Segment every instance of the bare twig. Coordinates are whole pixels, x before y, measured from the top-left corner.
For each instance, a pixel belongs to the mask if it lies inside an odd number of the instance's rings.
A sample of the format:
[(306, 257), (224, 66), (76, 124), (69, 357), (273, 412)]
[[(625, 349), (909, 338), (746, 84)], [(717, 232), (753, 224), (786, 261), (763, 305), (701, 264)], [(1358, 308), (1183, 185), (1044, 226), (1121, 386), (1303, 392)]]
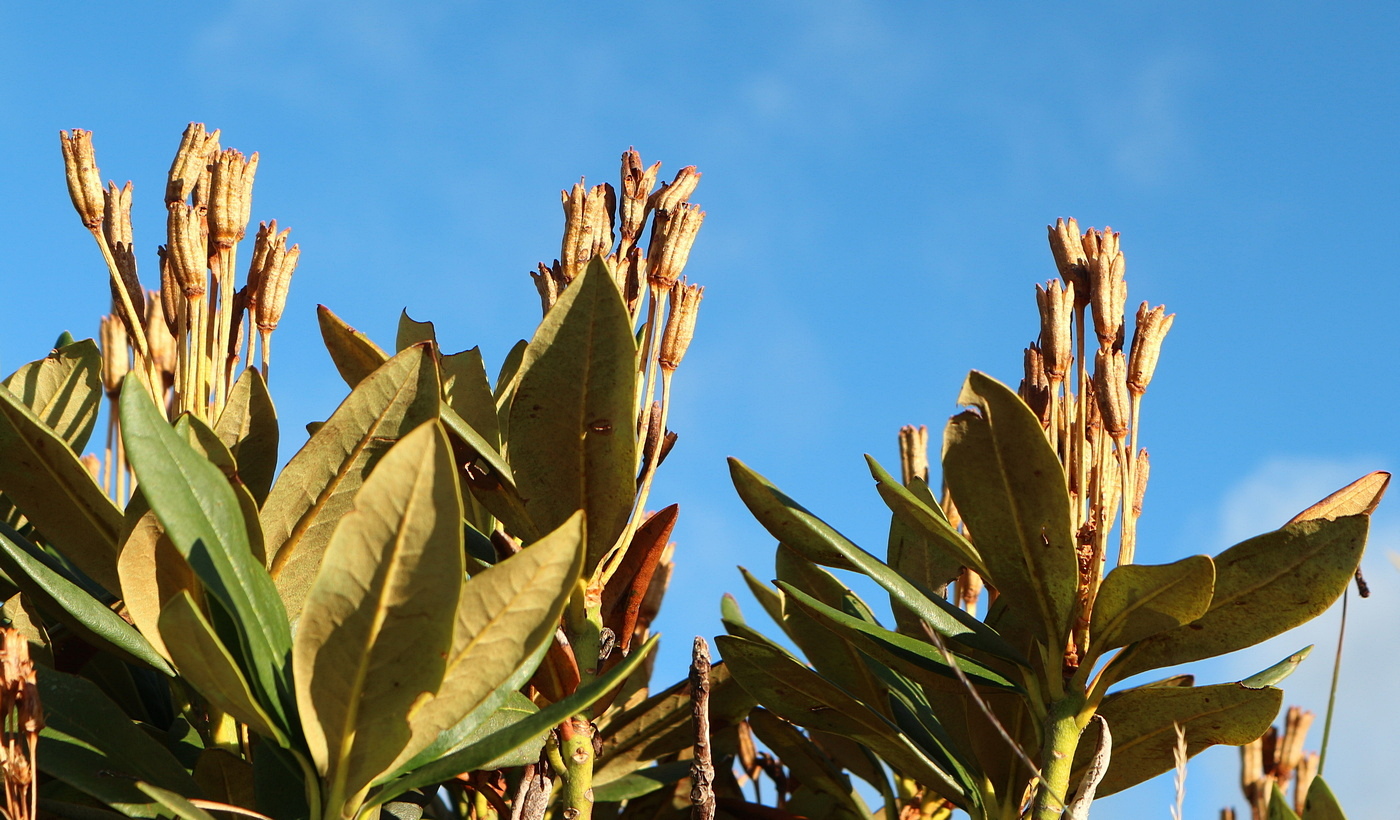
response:
[[(1089, 768), (1080, 782), (1076, 795), (1068, 809), (1067, 820), (1087, 820), (1090, 807), (1095, 796), (1097, 788), (1109, 768), (1112, 748), (1112, 736), (1106, 720), (1100, 715), (1095, 715), (1092, 719), (1100, 724), (1100, 738)], [(1174, 820), (1181, 820), (1178, 814)]]
[(713, 782), (715, 773), (712, 757), (709, 714), (710, 674), (711, 663), (708, 644), (703, 637), (697, 636), (694, 642), (690, 679), (693, 724), (695, 733), (694, 758), (691, 769), (692, 784), (691, 795), (693, 820), (712, 820), (715, 816), (715, 797)]

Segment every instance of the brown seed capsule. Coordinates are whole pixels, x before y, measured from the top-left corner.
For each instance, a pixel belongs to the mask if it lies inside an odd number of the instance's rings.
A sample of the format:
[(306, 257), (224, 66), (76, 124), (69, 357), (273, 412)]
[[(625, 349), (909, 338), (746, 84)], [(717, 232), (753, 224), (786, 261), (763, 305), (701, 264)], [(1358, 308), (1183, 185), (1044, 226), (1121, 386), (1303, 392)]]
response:
[(1125, 268), (1124, 256), (1120, 251), (1112, 255), (1101, 253), (1092, 259), (1090, 265), (1092, 315), (1096, 334), (1102, 348), (1116, 347), (1122, 335), (1127, 288), (1124, 278)]
[(537, 270), (530, 273), (541, 299), (543, 313), (547, 315), (549, 311), (557, 301), (560, 292), (558, 283), (553, 274), (552, 270), (542, 262), (537, 264)]
[(102, 224), (104, 211), (104, 190), (100, 180), (100, 173), (96, 164), (91, 132), (73, 128), (72, 133), (60, 131), (61, 146), (65, 164), (65, 173), (71, 200), (84, 226), (95, 232)]
[(1148, 452), (1145, 448), (1140, 448), (1136, 456), (1136, 460), (1133, 468), (1134, 494), (1132, 506), (1134, 516), (1140, 518), (1142, 514), (1145, 491), (1150, 475), (1150, 463)]
[(1077, 221), (1073, 218), (1066, 220), (1062, 218), (1053, 226), (1047, 226), (1049, 241), (1058, 271), (1065, 282), (1075, 287), (1080, 307), (1087, 305), (1090, 293), (1090, 284), (1088, 280), (1086, 268), (1087, 261), (1082, 240)]
[(1036, 344), (1032, 343), (1024, 352), (1024, 377), (1021, 383), (1019, 393), (1023, 400), (1041, 422), (1042, 426), (1047, 426), (1050, 422), (1052, 389), (1046, 374), (1042, 352)]
[(1165, 307), (1160, 305), (1150, 310), (1147, 302), (1143, 302), (1137, 313), (1128, 369), (1128, 389), (1135, 395), (1142, 395), (1150, 382), (1159, 358), (1162, 342), (1173, 323), (1176, 314), (1165, 314)]
[(212, 158), (219, 150), (220, 131), (207, 132), (203, 123), (190, 123), (184, 131), (176, 156), (169, 171), (165, 199), (167, 207), (177, 203), (185, 203), (194, 193), (200, 179), (206, 175)]
[(102, 461), (93, 453), (84, 454), (79, 461), (88, 472), (95, 482), (101, 483)]
[(262, 280), (266, 274), (270, 253), (280, 244), (284, 248), (291, 229), (284, 229), (279, 233), (276, 219), (260, 223), (256, 234), (246, 279), (248, 294), (247, 307), (255, 313), (258, 308), (258, 295), (262, 288)]
[(159, 291), (164, 321), (172, 337), (178, 332), (180, 311), (182, 302), (181, 295), (183, 291), (172, 267), (166, 246), (159, 246), (157, 250), (158, 254), (161, 284)]
[(928, 444), (928, 428), (924, 425), (904, 425), (899, 430), (899, 444), (901, 463), (902, 480), (905, 485), (909, 485), (915, 477), (919, 478), (927, 482), (929, 475)]
[[(104, 193), (103, 235), (115, 261), (120, 277), (135, 310), (140, 318), (145, 316), (144, 290), (140, 285), (133, 242), (131, 224), (132, 184), (129, 180), (123, 188), (119, 188), (112, 182)], [(116, 283), (109, 280), (113, 291), (112, 295), (114, 304), (121, 305), (122, 301), (116, 290)]]
[(648, 204), (651, 210), (663, 212), (672, 212), (688, 201), (698, 185), (701, 174), (697, 171), (695, 166), (686, 166), (678, 171), (676, 176), (670, 183), (663, 183), (662, 187), (651, 196)]
[(700, 303), (703, 297), (704, 287), (695, 285), (689, 285), (684, 282), (675, 282), (669, 293), (670, 309), (662, 338), (658, 360), (659, 366), (668, 371), (674, 371), (680, 364), (693, 338)]
[(1063, 380), (1070, 369), (1072, 362), (1071, 320), (1075, 297), (1075, 287), (1072, 282), (1062, 286), (1060, 280), (1052, 280), (1044, 287), (1036, 285), (1036, 296), (1041, 322), (1039, 344), (1044, 363), (1045, 372), (1052, 384)]
[(1126, 362), (1122, 351), (1099, 349), (1095, 358), (1094, 387), (1105, 430), (1113, 439), (1121, 439), (1127, 435), (1130, 415), (1130, 401), (1126, 381)]
[(167, 218), (167, 234), (168, 242), (166, 254), (176, 279), (188, 300), (203, 297), (207, 287), (207, 268), (208, 264), (207, 243), (204, 231), (204, 220), (196, 208), (176, 202), (169, 207)]
[(620, 215), (619, 226), (623, 246), (635, 245), (645, 225), (647, 206), (661, 163), (657, 162), (644, 169), (640, 155), (635, 149), (630, 149), (622, 155)]
[(111, 399), (115, 399), (119, 392), (123, 377), (130, 371), (130, 351), (127, 332), (123, 323), (118, 317), (109, 315), (101, 318), (99, 336), (102, 358), (102, 383), (107, 396)]
[(229, 249), (243, 238), (250, 218), (253, 182), (260, 156), (255, 152), (245, 159), (242, 153), (234, 149), (226, 149), (212, 157), (208, 217), (210, 241), (213, 246), (220, 249)]
[(161, 291), (151, 291), (146, 300), (145, 332), (150, 348), (150, 357), (157, 369), (169, 379), (173, 379), (177, 366), (178, 352), (173, 330), (166, 320), (165, 314), (167, 309)]
[(673, 211), (657, 211), (650, 244), (646, 254), (648, 267), (648, 282), (655, 287), (668, 290), (680, 277), (705, 215), (698, 205), (680, 204)]
[(285, 248), (285, 232), (278, 239), (269, 255), (256, 301), (258, 306), (258, 327), (261, 332), (271, 333), (277, 327), (284, 310), (290, 282), (299, 259), (299, 245), (294, 245), (289, 249)]
[(566, 285), (583, 273), (593, 256), (606, 256), (612, 245), (612, 231), (611, 214), (615, 200), (615, 193), (610, 185), (602, 185), (586, 188), (581, 181), (569, 191), (561, 191), (561, 201), (565, 214), (565, 228), (560, 258)]

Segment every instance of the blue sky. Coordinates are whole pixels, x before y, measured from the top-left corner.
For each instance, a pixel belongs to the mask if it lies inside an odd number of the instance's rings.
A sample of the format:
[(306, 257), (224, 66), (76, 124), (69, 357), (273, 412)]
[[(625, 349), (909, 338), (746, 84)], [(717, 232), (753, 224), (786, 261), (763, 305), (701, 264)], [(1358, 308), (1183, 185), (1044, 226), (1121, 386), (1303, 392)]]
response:
[[(108, 297), (100, 260), (68, 205), (55, 133), (61, 128), (93, 129), (104, 176), (136, 182), (136, 238), (149, 284), (164, 219), (158, 197), (180, 131), (191, 119), (224, 129), (223, 145), (262, 153), (252, 214), (290, 226), (304, 253), (278, 342), (272, 387), (288, 434), (328, 414), (345, 392), (318, 341), (313, 306), (320, 302), (388, 345), (400, 307), (436, 323), (447, 348), (480, 346), (491, 364), (538, 322), (538, 301), (525, 271), (557, 254), (561, 217), (556, 192), (579, 178), (614, 181), (618, 155), (631, 144), (669, 173), (693, 163), (705, 174), (695, 198), (709, 213), (687, 273), (707, 288), (697, 339), (679, 373), (671, 425), (682, 435), (652, 498), (682, 503), (678, 577), (660, 626), (671, 635), (659, 674), (679, 678), (689, 634), (716, 632), (719, 594), (742, 587), (734, 564), (771, 571), (771, 543), (731, 492), (722, 458), (736, 454), (859, 541), (879, 550), (888, 520), (861, 464), (866, 451), (893, 465), (899, 424), (942, 425), (969, 367), (1015, 382), (1023, 346), (1037, 333), (1031, 286), (1054, 275), (1043, 227), (1060, 215), (1123, 231), (1131, 306), (1146, 298), (1179, 314), (1146, 404), (1143, 438), (1154, 464), (1138, 550), (1146, 562), (1223, 549), (1236, 537), (1279, 525), (1301, 507), (1363, 472), (1400, 465), (1396, 218), (1400, 8), (1392, 4), (1124, 4), (803, 2), (618, 3), (245, 2), (209, 4), (8, 5), (0, 25), (1, 277), (13, 296), (0, 324), (0, 365), (7, 371), (44, 353), (60, 329), (90, 335)], [(1400, 754), (1400, 708), (1367, 687), (1399, 672), (1400, 576), (1384, 557), (1400, 540), (1396, 498), (1378, 513), (1366, 563), (1376, 596), (1356, 606), (1329, 776), (1356, 817), (1400, 809), (1394, 789), (1376, 788)], [(1230, 662), (1199, 665), (1204, 680), (1251, 673), (1315, 639), (1320, 649), (1291, 683), (1287, 700), (1322, 710), (1336, 612), (1310, 631)], [(1188, 780), (1188, 811), (1202, 817), (1235, 797), (1236, 757), (1232, 750), (1200, 756)], [(1104, 804), (1097, 817), (1167, 815), (1170, 787), (1164, 780)]]

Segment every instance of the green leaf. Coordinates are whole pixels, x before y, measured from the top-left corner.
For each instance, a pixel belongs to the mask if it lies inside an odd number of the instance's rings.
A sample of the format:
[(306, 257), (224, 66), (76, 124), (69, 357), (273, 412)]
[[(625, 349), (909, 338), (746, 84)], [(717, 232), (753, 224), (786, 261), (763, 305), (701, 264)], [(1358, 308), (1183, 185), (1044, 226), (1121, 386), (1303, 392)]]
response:
[(111, 652), (126, 660), (153, 668), (167, 675), (173, 675), (173, 671), (161, 656), (141, 634), (117, 614), (92, 596), (42, 558), (43, 553), (6, 524), (0, 523), (0, 567), (41, 611), (62, 623), (95, 648)]
[(914, 703), (910, 699), (895, 691), (890, 691), (889, 698), (894, 719), (901, 730), (925, 754), (951, 775), (968, 796), (974, 806), (981, 807), (981, 796), (978, 790), (978, 778), (973, 775), (955, 749), (955, 743), (927, 705)]
[(202, 751), (196, 761), (192, 774), (203, 795), (207, 799), (238, 806), (248, 807), (257, 804), (253, 769), (250, 763), (221, 748), (210, 748)]
[(1312, 650), (1314, 645), (1309, 645), (1264, 670), (1240, 681), (1239, 685), (1247, 688), (1256, 689), (1276, 685), (1291, 675)]
[(737, 681), (766, 708), (784, 719), (806, 728), (849, 737), (868, 746), (895, 769), (936, 791), (962, 808), (968, 808), (969, 798), (957, 784), (892, 724), (836, 686), (781, 652), (764, 645), (725, 635), (716, 637), (716, 643)]
[(188, 591), (180, 591), (162, 606), (159, 619), (159, 631), (182, 678), (191, 685), (212, 705), (232, 716), (263, 736), (270, 738), (284, 746), (289, 745), (286, 736), (255, 698), (245, 677), (232, 656), (217, 636)]
[(1123, 646), (1191, 622), (1204, 615), (1210, 606), (1215, 578), (1214, 564), (1208, 556), (1192, 556), (1170, 564), (1162, 565), (1129, 564), (1116, 567), (1104, 579), (1095, 599), (1090, 630), (1092, 650), (1096, 653)]
[(639, 668), (646, 657), (654, 648), (659, 636), (652, 636), (647, 642), (633, 651), (624, 661), (593, 681), (582, 686), (571, 695), (481, 740), (398, 778), (385, 785), (372, 799), (382, 804), (408, 790), (445, 781), (463, 772), (475, 771), (513, 751), (520, 746), (535, 740), (544, 732), (571, 716), (580, 713), (623, 683)]
[[(781, 580), (779, 585), (791, 601), (826, 627), (840, 642), (848, 642), (876, 659), (910, 671), (931, 672), (956, 681), (957, 676), (937, 647), (879, 626), (826, 605)], [(977, 684), (1010, 691), (1022, 691), (1021, 687), (994, 670), (974, 660), (953, 654), (957, 665), (969, 679)]]
[(748, 570), (741, 566), (738, 568), (746, 584), (763, 609), (774, 622), (781, 625), (783, 616), (783, 602), (781, 593), (773, 587), (761, 581)]
[(363, 333), (348, 325), (324, 305), (317, 305), (317, 316), (323, 340), (337, 370), (352, 390), (390, 358), (387, 354)]
[(157, 811), (151, 800), (136, 787), (135, 781), (145, 781), (190, 796), (198, 794), (197, 786), (171, 752), (132, 721), (89, 680), (45, 668), (38, 674), (38, 689), (46, 720), (36, 756), (40, 770), (134, 817), (156, 817)]
[(539, 657), (553, 639), (561, 614), (582, 569), (585, 526), (583, 513), (576, 513), (562, 526), (516, 554), (478, 574), (462, 585), (443, 680), (435, 695), (421, 703), (409, 717), (407, 727), (413, 736), (396, 760), (396, 766), (409, 759), (486, 702), (502, 686), (533, 672)]
[(260, 522), (258, 504), (247, 487), (242, 483), (234, 456), (215, 431), (202, 421), (189, 414), (182, 414), (174, 426), (176, 431), (185, 437), (194, 450), (219, 469), (224, 475), (238, 502), (248, 539), (249, 549), (259, 564), (266, 564), (266, 549)]
[[(1274, 720), (1282, 700), (1282, 691), (1276, 688), (1248, 689), (1233, 683), (1201, 687), (1150, 687), (1130, 689), (1107, 696), (1097, 711), (1108, 723), (1114, 739), (1110, 767), (1097, 792), (1102, 797), (1120, 791), (1174, 768), (1173, 750), (1177, 747), (1176, 723), (1181, 725), (1185, 732), (1189, 757), (1214, 744), (1242, 745), (1258, 738)], [(1081, 778), (1097, 745), (1098, 724), (1092, 724), (1080, 739), (1072, 782)]]
[(621, 535), (632, 510), (636, 491), (636, 349), (629, 312), (604, 261), (596, 257), (584, 274), (571, 284), (541, 323), (525, 354), (509, 416), (509, 448), (517, 485), (531, 519), (542, 530), (554, 530), (580, 508), (587, 512), (588, 530), (586, 570), (590, 572)]
[(92, 433), (103, 394), (101, 378), (101, 353), (93, 340), (88, 339), (56, 348), (45, 358), (26, 365), (4, 380), (3, 386), (34, 411), (35, 416), (68, 443), (74, 452), (81, 452)]
[(765, 709), (756, 708), (748, 719), (754, 733), (792, 772), (802, 784), (836, 798), (839, 804), (857, 818), (867, 818), (868, 812), (855, 795), (850, 781), (822, 750), (790, 724), (778, 718)]
[(297, 618), (337, 522), (349, 509), (356, 492), (389, 448), (409, 431), (438, 416), (439, 397), (437, 378), (430, 351), (416, 346), (396, 356), (360, 384), (285, 467), (264, 504), (261, 518), (274, 578), (290, 615)]
[(9, 390), (0, 387), (0, 492), (4, 493), (49, 542), (100, 585), (111, 591), (119, 588), (116, 570), (117, 548), (122, 525), (122, 513), (103, 492), (65, 440), (53, 431)]
[(1337, 799), (1330, 788), (1322, 777), (1318, 776), (1314, 778), (1307, 792), (1305, 806), (1302, 820), (1345, 820), (1345, 815)]
[(683, 778), (689, 776), (693, 762), (688, 760), (665, 763), (636, 771), (600, 786), (594, 787), (593, 794), (595, 803), (611, 803), (629, 800), (654, 792), (661, 788), (673, 785)]
[(1267, 816), (1268, 820), (1300, 820), (1298, 815), (1291, 808), (1285, 795), (1276, 782), (1270, 781), (1273, 785)]
[(775, 537), (811, 562), (835, 568), (858, 570), (873, 580), (940, 634), (964, 645), (1022, 665), (1028, 664), (1020, 654), (985, 624), (943, 599), (926, 596), (900, 575), (850, 541), (737, 459), (731, 457), (729, 461), (731, 476), (740, 497), (763, 526)]
[(236, 634), (235, 655), (261, 701), (281, 726), (288, 726), (292, 695), (286, 675), (292, 640), (287, 618), (270, 577), (251, 551), (246, 526), (237, 496), (218, 467), (201, 456), (170, 425), (133, 378), (120, 399), (121, 427), (126, 450), (146, 500), (170, 539), (204, 585), (212, 618), (228, 642)]
[(275, 474), (278, 461), (279, 430), (276, 411), (264, 380), (255, 368), (247, 368), (238, 378), (229, 394), (225, 407), (213, 429), (223, 443), (231, 452), (237, 464), (238, 476), (260, 506), (266, 500)]
[(353, 508), (342, 518), (326, 550), (325, 560), (306, 601), (292, 651), (298, 704), (307, 744), (320, 772), (339, 789), (334, 796), (349, 798), (387, 769), (410, 739), (408, 718), (427, 695), (438, 690), (452, 643), (452, 613), (457, 607), (464, 574), (460, 503), (450, 447), (439, 424), (428, 422), (406, 435), (388, 452), (354, 498)]
[(442, 375), (444, 398), (449, 406), (460, 415), (470, 428), (479, 433), (493, 449), (499, 449), (501, 440), (499, 417), (481, 353), (477, 346), (468, 350), (442, 357), (440, 364)]
[(118, 562), (122, 599), (131, 621), (158, 653), (167, 660), (171, 657), (158, 628), (161, 607), (181, 590), (189, 590), (202, 598), (202, 587), (192, 568), (165, 534), (153, 512), (145, 511), (133, 526), (124, 543)]
[(1024, 612), (1043, 645), (1062, 645), (1070, 630), (1077, 593), (1078, 565), (1070, 521), (1070, 504), (1064, 471), (1034, 414), (1013, 391), (981, 373), (972, 370), (957, 401), (975, 408), (951, 418), (945, 432), (943, 452), (944, 477), (989, 574), (988, 578), (1011, 605)]
[(1152, 636), (1127, 648), (1107, 670), (1118, 679), (1144, 671), (1220, 655), (1257, 644), (1312, 619), (1327, 609), (1346, 588), (1354, 574), (1364, 548), (1369, 517), (1360, 515), (1302, 521), (1245, 541), (1216, 556), (1214, 593), (1208, 612), (1190, 624)]
[[(930, 504), (931, 498), (923, 498), (894, 479), (873, 457), (867, 454), (865, 458), (876, 484), (877, 491), (898, 520), (925, 538), (927, 543), (939, 551), (940, 555), (925, 560), (945, 559), (940, 564), (955, 567), (967, 566), (985, 577), (989, 577), (981, 556), (971, 542), (950, 525), (937, 504)], [(917, 478), (915, 485), (927, 493), (927, 485)], [(957, 570), (953, 569), (952, 576), (956, 578)]]
[(174, 792), (154, 786), (145, 782), (137, 782), (136, 787), (166, 809), (173, 813), (180, 820), (214, 820), (213, 816), (196, 806), (184, 797)]
[(421, 322), (412, 319), (404, 308), (401, 312), (398, 324), (395, 345), (396, 352), (401, 352), (405, 349), (419, 343), (428, 342), (437, 345), (437, 340), (434, 326), (431, 321)]
[[(439, 757), (480, 741), (500, 732), (538, 712), (540, 708), (520, 692), (512, 690), (503, 700), (502, 705), (495, 709), (484, 720), (475, 721), (470, 731), (464, 732), (432, 759)], [(548, 731), (541, 731), (536, 745), (526, 743), (504, 756), (483, 765), (482, 769), (491, 770), (526, 765), (539, 759), (539, 750), (543, 744)]]

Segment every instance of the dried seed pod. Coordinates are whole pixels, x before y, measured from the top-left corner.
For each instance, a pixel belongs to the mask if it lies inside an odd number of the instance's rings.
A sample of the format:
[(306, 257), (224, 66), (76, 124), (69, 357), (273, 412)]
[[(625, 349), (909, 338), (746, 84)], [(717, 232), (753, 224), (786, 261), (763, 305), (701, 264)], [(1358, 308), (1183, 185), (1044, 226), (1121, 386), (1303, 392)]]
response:
[(1088, 305), (1090, 289), (1086, 266), (1087, 260), (1083, 243), (1077, 222), (1073, 217), (1066, 220), (1060, 217), (1054, 226), (1047, 226), (1050, 246), (1061, 278), (1068, 284), (1074, 286), (1079, 308)]
[(670, 213), (674, 211), (687, 201), (698, 185), (701, 174), (697, 171), (695, 166), (686, 166), (678, 171), (676, 176), (670, 183), (664, 183), (660, 189), (650, 196), (648, 205), (651, 210)]
[(684, 282), (675, 282), (671, 289), (669, 296), (670, 309), (661, 342), (658, 363), (664, 370), (673, 371), (679, 366), (692, 340), (700, 304), (703, 297), (704, 287), (695, 285), (689, 285)]
[(648, 201), (661, 165), (660, 161), (644, 169), (640, 155), (635, 149), (631, 148), (622, 155), (620, 215), (619, 226), (623, 246), (634, 246), (645, 225)]
[(95, 232), (102, 225), (104, 212), (104, 190), (100, 180), (100, 173), (95, 161), (95, 154), (92, 142), (92, 132), (74, 128), (71, 133), (60, 130), (61, 146), (65, 164), (65, 174), (71, 200), (84, 226)]
[(169, 332), (172, 337), (178, 332), (180, 312), (182, 309), (180, 296), (183, 290), (174, 272), (166, 246), (159, 246), (157, 250), (159, 263), (161, 286), (159, 291), (163, 318)]
[(1113, 254), (1101, 253), (1091, 260), (1090, 273), (1092, 294), (1090, 302), (1096, 335), (1102, 348), (1120, 346), (1127, 292), (1127, 287), (1124, 279), (1125, 263), (1123, 254), (1118, 252)]
[(552, 270), (541, 261), (537, 266), (537, 270), (529, 273), (533, 280), (541, 299), (543, 314), (547, 314), (556, 302), (560, 293), (559, 286)]
[(670, 289), (681, 275), (705, 215), (697, 205), (681, 204), (671, 211), (657, 211), (650, 244), (647, 251), (648, 279), (649, 284), (660, 289)]
[(1130, 416), (1130, 400), (1126, 380), (1126, 362), (1122, 351), (1101, 349), (1096, 353), (1094, 378), (1094, 387), (1105, 430), (1116, 441), (1127, 435)]
[(1072, 282), (1063, 286), (1059, 280), (1052, 280), (1045, 286), (1036, 285), (1036, 296), (1041, 322), (1039, 344), (1046, 374), (1052, 384), (1063, 380), (1069, 372), (1073, 357), (1071, 326), (1072, 312), (1075, 301), (1075, 287)]
[(1304, 809), (1307, 804), (1307, 796), (1311, 786), (1318, 773), (1320, 760), (1319, 754), (1315, 752), (1308, 752), (1303, 754), (1296, 770), (1296, 776), (1294, 790), (1294, 800), (1295, 812), (1300, 815), (1304, 813)]
[(1040, 421), (1043, 427), (1048, 427), (1051, 415), (1052, 389), (1046, 374), (1042, 352), (1036, 344), (1032, 343), (1024, 352), (1024, 377), (1020, 386), (1020, 396)]
[[(177, 368), (178, 352), (174, 331), (166, 319), (166, 306), (162, 291), (151, 291), (146, 300), (145, 331), (150, 349), (150, 358), (157, 369), (169, 379), (173, 379)], [(173, 306), (178, 310), (178, 304)]]
[(130, 351), (127, 331), (122, 320), (115, 316), (109, 315), (100, 319), (99, 338), (102, 362), (101, 376), (104, 390), (109, 399), (115, 400), (119, 393), (122, 380), (130, 370)]
[(92, 453), (88, 453), (80, 457), (80, 462), (90, 475), (95, 482), (101, 484), (102, 464), (101, 458)]
[(260, 222), (258, 230), (256, 234), (246, 279), (246, 287), (248, 292), (247, 305), (249, 310), (256, 312), (258, 305), (257, 299), (262, 287), (262, 280), (266, 273), (269, 256), (273, 248), (280, 243), (284, 248), (291, 229), (284, 229), (279, 234), (277, 222), (274, 218), (266, 222)]
[(239, 360), (243, 342), (244, 320), (251, 300), (249, 288), (246, 284), (234, 294), (232, 308), (232, 318), (229, 333), (228, 349), (226, 353), (229, 362), (235, 362)]
[(904, 425), (899, 430), (899, 446), (903, 484), (908, 485), (917, 477), (927, 482), (929, 475), (928, 444), (928, 428), (924, 425)]
[(285, 237), (289, 230), (280, 235), (269, 255), (256, 298), (258, 309), (258, 327), (261, 332), (271, 333), (277, 326), (283, 313), (291, 279), (299, 259), (299, 245), (294, 245), (289, 249), (285, 249)]
[(568, 191), (561, 191), (561, 201), (565, 214), (565, 226), (560, 258), (566, 285), (582, 274), (594, 256), (606, 256), (612, 245), (611, 213), (615, 204), (615, 193), (610, 185), (600, 185), (587, 189), (581, 180)]
[(183, 204), (194, 194), (201, 179), (207, 174), (211, 159), (219, 150), (220, 131), (206, 132), (204, 123), (190, 123), (182, 134), (181, 142), (169, 172), (165, 200), (167, 207), (179, 203)]
[(203, 218), (196, 208), (176, 202), (169, 207), (167, 219), (167, 230), (168, 242), (166, 254), (176, 279), (188, 300), (203, 297), (207, 287), (207, 245)]
[(242, 153), (234, 149), (225, 149), (212, 157), (208, 211), (209, 237), (212, 245), (219, 249), (231, 248), (244, 237), (250, 217), (253, 185), (259, 157), (256, 152), (245, 159)]
[(1175, 314), (1166, 314), (1163, 304), (1149, 310), (1148, 302), (1143, 302), (1137, 313), (1128, 369), (1128, 389), (1135, 395), (1142, 395), (1150, 382), (1159, 358), (1162, 341), (1174, 322)]
[(1287, 783), (1302, 762), (1304, 752), (1303, 748), (1307, 733), (1315, 717), (1313, 712), (1304, 710), (1296, 706), (1289, 706), (1285, 719), (1285, 729), (1277, 751), (1277, 765), (1274, 772), (1280, 782)]
[[(124, 187), (119, 188), (112, 182), (104, 193), (103, 235), (112, 254), (120, 277), (138, 317), (144, 317), (146, 312), (145, 293), (139, 281), (131, 227), (132, 184), (129, 180)], [(116, 291), (116, 283), (111, 281), (113, 304), (122, 305), (122, 299)]]
[(1145, 491), (1150, 475), (1150, 462), (1148, 451), (1144, 448), (1140, 448), (1137, 454), (1133, 469), (1134, 495), (1131, 503), (1134, 517), (1141, 518)]

